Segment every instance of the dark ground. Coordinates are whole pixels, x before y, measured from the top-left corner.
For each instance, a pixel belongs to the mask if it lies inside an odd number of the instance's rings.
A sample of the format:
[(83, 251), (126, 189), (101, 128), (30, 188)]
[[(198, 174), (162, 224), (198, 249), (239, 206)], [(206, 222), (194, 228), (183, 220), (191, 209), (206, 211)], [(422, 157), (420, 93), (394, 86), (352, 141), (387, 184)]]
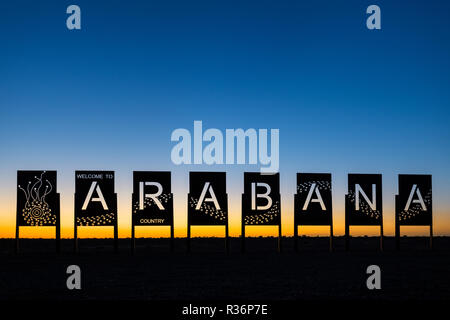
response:
[[(113, 239), (79, 241), (80, 253), (73, 255), (73, 240), (63, 240), (61, 255), (54, 254), (54, 240), (20, 240), (21, 252), (17, 255), (12, 254), (13, 240), (0, 239), (0, 299), (102, 299), (131, 299), (182, 300), (186, 301), (239, 299), (252, 300), (333, 299), (432, 300), (450, 300), (450, 237), (434, 237), (433, 250), (428, 250), (428, 238), (402, 238), (402, 251), (396, 252), (394, 238), (385, 238), (385, 249), (383, 253), (378, 250), (379, 238), (352, 238), (350, 252), (344, 251), (344, 238), (335, 238), (335, 252), (328, 252), (328, 238), (301, 238), (300, 253), (293, 252), (293, 238), (283, 238), (283, 251), (280, 255), (276, 250), (276, 238), (255, 238), (247, 240), (247, 253), (240, 253), (240, 239), (231, 239), (230, 255), (224, 254), (224, 239), (192, 239), (192, 253), (186, 253), (185, 239), (175, 239), (175, 253), (169, 253), (169, 239), (137, 239), (137, 251), (133, 257), (130, 253), (130, 239), (121, 239), (119, 254), (113, 254)], [(73, 264), (79, 265), (82, 273), (82, 290), (67, 290), (66, 285), (66, 267)], [(382, 290), (367, 290), (366, 285), (366, 267), (373, 264), (380, 265)]]

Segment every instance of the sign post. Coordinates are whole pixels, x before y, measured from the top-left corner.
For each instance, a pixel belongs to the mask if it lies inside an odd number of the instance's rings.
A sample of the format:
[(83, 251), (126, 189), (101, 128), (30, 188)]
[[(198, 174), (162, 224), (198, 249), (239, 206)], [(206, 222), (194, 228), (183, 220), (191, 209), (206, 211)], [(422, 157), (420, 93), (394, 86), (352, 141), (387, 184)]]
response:
[(17, 199), (16, 222), (15, 247), (15, 252), (19, 253), (20, 226), (56, 226), (56, 251), (60, 253), (60, 195), (57, 191), (57, 171), (17, 171)]
[(190, 251), (191, 226), (225, 226), (225, 250), (229, 254), (229, 240), (228, 217), (228, 197), (226, 191), (226, 172), (190, 172), (189, 177), (188, 211), (187, 226), (187, 250)]
[(432, 175), (427, 175), (401, 174), (398, 176), (399, 182), (399, 194), (395, 196), (395, 229), (396, 247), (398, 251), (400, 248), (400, 226), (429, 226), (429, 242), (430, 250), (432, 247), (433, 229), (432, 208)]
[(297, 192), (294, 196), (294, 247), (297, 252), (298, 250), (298, 230), (299, 226), (330, 226), (330, 235), (329, 250), (333, 251), (333, 232), (332, 209), (332, 194), (331, 173), (297, 173)]
[(382, 203), (382, 178), (381, 174), (348, 174), (348, 193), (345, 197), (345, 228), (346, 250), (349, 250), (350, 233), (349, 229), (351, 225), (364, 226), (380, 226), (380, 250), (383, 251), (383, 226)]
[(78, 236), (77, 232), (79, 226), (113, 226), (114, 230), (114, 251), (118, 253), (118, 232), (117, 209), (117, 195), (114, 190), (115, 175), (114, 171), (75, 171), (75, 195), (74, 236), (75, 252), (78, 252)]
[(242, 195), (242, 218), (241, 222), (242, 236), (242, 244), (241, 251), (245, 252), (245, 226), (256, 226), (269, 225), (278, 226), (278, 252), (282, 252), (281, 236), (282, 238), (281, 221), (281, 201), (280, 192), (279, 173), (271, 174), (262, 174), (258, 172), (244, 172), (244, 192)]
[(171, 191), (171, 172), (163, 171), (133, 171), (133, 178), (132, 211), (132, 253), (136, 251), (135, 238), (135, 226), (170, 226), (170, 249), (172, 253), (174, 249), (173, 198)]

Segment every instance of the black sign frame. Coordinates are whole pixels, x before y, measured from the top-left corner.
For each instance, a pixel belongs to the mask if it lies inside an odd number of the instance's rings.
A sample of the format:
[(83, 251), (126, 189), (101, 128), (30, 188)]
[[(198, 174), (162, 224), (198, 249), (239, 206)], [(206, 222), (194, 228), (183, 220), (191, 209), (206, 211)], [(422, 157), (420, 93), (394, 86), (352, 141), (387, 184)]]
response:
[[(350, 232), (349, 230), (351, 225), (358, 226), (380, 226), (380, 250), (383, 251), (383, 224), (382, 179), (382, 174), (348, 174), (348, 192), (345, 196), (345, 247), (348, 252), (350, 244)], [(362, 210), (356, 210), (355, 205), (356, 207), (356, 183), (364, 186), (375, 184), (376, 188), (375, 190), (376, 194), (376, 211), (370, 208), (362, 208)], [(368, 188), (361, 187), (361, 190), (369, 193)], [(358, 211), (364, 212), (366, 216), (361, 216), (361, 213), (355, 213)], [(380, 223), (374, 223), (376, 219)]]
[[(33, 212), (39, 211), (39, 216), (46, 213), (50, 216), (54, 217), (56, 252), (60, 253), (61, 246), (60, 207), (60, 195), (57, 191), (57, 170), (17, 170), (17, 189), (16, 216), (15, 245), (15, 254), (19, 253), (20, 249), (19, 245), (20, 235), (20, 226), (36, 226), (36, 224), (28, 224), (20, 223), (25, 219), (21, 215), (20, 209), (25, 210), (31, 215), (34, 215)], [(30, 198), (33, 198), (32, 204), (27, 209)], [(50, 195), (50, 204), (44, 199)], [(53, 226), (53, 224), (41, 224), (38, 226)], [(29, 180), (25, 188), (24, 179)], [(21, 204), (21, 200), (27, 200), (24, 205)], [(47, 174), (51, 176), (44, 177)], [(50, 213), (54, 210), (54, 214)]]
[[(132, 253), (134, 254), (136, 250), (135, 227), (138, 226), (145, 226), (149, 227), (154, 226), (170, 226), (170, 251), (174, 252), (174, 221), (173, 198), (173, 194), (171, 190), (171, 171), (133, 171), (133, 189), (131, 211), (132, 209), (131, 218), (132, 225), (131, 236), (131, 243)], [(153, 183), (157, 182), (161, 184), (163, 193), (156, 198), (165, 203), (163, 204), (166, 212), (162, 213), (169, 216), (169, 223), (153, 224), (142, 224), (136, 223), (137, 208), (135, 208), (136, 204), (136, 199), (139, 198), (139, 186), (136, 185), (141, 182), (149, 182)], [(148, 215), (153, 213), (147, 213)]]
[[(398, 174), (398, 193), (395, 197), (395, 227), (396, 249), (400, 250), (400, 230), (401, 226), (429, 226), (429, 248), (432, 249), (433, 231), (432, 188), (432, 174)], [(406, 211), (404, 209), (408, 202), (410, 206), (414, 196), (419, 196), (420, 195), (426, 210), (430, 214), (424, 214), (422, 210), (413, 209), (411, 213), (410, 209)]]
[[(229, 226), (228, 203), (228, 195), (226, 192), (226, 172), (198, 171), (191, 171), (189, 174), (189, 192), (187, 198), (188, 209), (187, 216), (187, 251), (191, 252), (191, 226), (225, 226), (225, 251), (229, 254)], [(216, 198), (221, 210), (216, 210), (206, 209), (212, 215), (209, 217), (205, 215), (199, 216), (195, 207), (199, 201), (198, 197), (203, 191), (204, 189), (208, 194), (212, 189)]]
[[(241, 251), (246, 252), (246, 245), (245, 241), (246, 237), (246, 226), (260, 226), (269, 225), (278, 226), (278, 232), (277, 251), (282, 252), (282, 245), (281, 241), (282, 237), (281, 216), (281, 205), (280, 182), (280, 173), (244, 172), (244, 193), (242, 194), (241, 209)], [(251, 183), (274, 183), (270, 185), (271, 189), (270, 193), (272, 201), (275, 201), (269, 209), (261, 211), (263, 215), (275, 207), (275, 219), (277, 223), (247, 223), (246, 218), (252, 216), (251, 212), (257, 212), (261, 210), (253, 210), (248, 208), (251, 202)]]
[[(78, 188), (78, 179), (79, 175), (87, 175), (83, 180), (97, 181), (100, 179), (107, 179), (112, 180), (111, 185), (113, 193), (112, 193), (108, 208), (110, 207), (112, 208), (111, 212), (112, 218), (108, 218), (115, 220), (110, 224), (105, 225), (108, 226), (112, 226), (114, 234), (114, 252), (118, 253), (118, 217), (117, 198), (117, 194), (115, 191), (115, 171), (93, 170), (76, 170), (75, 173), (75, 183), (74, 206), (74, 249), (75, 253), (79, 253), (78, 236), (78, 228), (82, 226), (78, 223), (77, 219), (79, 215), (77, 210), (79, 210), (78, 205), (82, 203), (82, 199), (86, 199), (87, 193), (83, 192), (83, 195)], [(106, 188), (101, 189), (103, 194)], [(98, 226), (97, 224), (89, 225), (90, 226)], [(90, 177), (91, 174), (94, 177)]]
[[(329, 247), (330, 252), (333, 251), (333, 226), (332, 203), (332, 177), (331, 173), (297, 173), (297, 191), (294, 195), (294, 247), (295, 251), (298, 251), (298, 229), (302, 226), (330, 226)], [(312, 192), (316, 193), (317, 199), (320, 195), (320, 206), (325, 205), (326, 209), (324, 213), (321, 207), (313, 206), (312, 199)], [(308, 206), (304, 211), (303, 207), (308, 200)]]

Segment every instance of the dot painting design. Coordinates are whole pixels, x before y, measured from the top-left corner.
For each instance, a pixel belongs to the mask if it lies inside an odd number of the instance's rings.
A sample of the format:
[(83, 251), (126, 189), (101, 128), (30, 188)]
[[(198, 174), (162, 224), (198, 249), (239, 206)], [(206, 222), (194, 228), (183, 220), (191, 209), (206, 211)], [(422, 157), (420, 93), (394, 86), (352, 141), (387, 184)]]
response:
[(22, 211), (22, 215), (26, 224), (30, 226), (56, 225), (56, 216), (52, 214), (52, 211), (46, 201), (45, 197), (53, 191), (53, 187), (49, 180), (44, 179), (45, 171), (43, 171), (39, 177), (35, 176), (33, 181), (29, 181), (25, 187), (18, 185), (18, 188), (25, 194), (26, 202)]
[(92, 217), (77, 217), (76, 219), (78, 227), (79, 226), (95, 226), (108, 225), (112, 223), (114, 221), (115, 217), (114, 213), (106, 213), (108, 214), (104, 214)]
[[(425, 214), (429, 211), (423, 211), (420, 203), (411, 203), (410, 207), (407, 211), (403, 210), (400, 213), (399, 220), (401, 221), (405, 221), (410, 219), (420, 214)], [(430, 188), (427, 193), (423, 199), (424, 202), (426, 207), (429, 208), (431, 205), (432, 190)]]
[(315, 183), (319, 190), (324, 191), (331, 191), (331, 183), (328, 181), (324, 181), (320, 180), (322, 181), (311, 181), (302, 183), (298, 185), (297, 186), (297, 193), (304, 193), (304, 192), (308, 193), (310, 189), (312, 184)]
[(276, 201), (268, 211), (264, 213), (246, 216), (244, 217), (245, 224), (250, 225), (266, 224), (269, 223), (279, 216), (279, 201)]
[[(368, 204), (360, 198), (359, 201), (359, 208), (360, 208), (359, 212), (369, 217), (377, 220), (381, 218), (381, 214), (378, 209), (376, 210), (372, 210)], [(350, 202), (354, 204), (356, 199), (355, 192), (353, 191), (349, 191), (348, 196)]]
[[(203, 202), (199, 210), (194, 210), (194, 212), (198, 212), (205, 215), (209, 216), (221, 221), (225, 221), (226, 219), (226, 215), (224, 211), (222, 210), (216, 210), (216, 206)], [(198, 199), (196, 199), (192, 197), (190, 197), (189, 201), (189, 205), (192, 209), (196, 207), (198, 203)]]
[[(136, 201), (133, 205), (133, 214), (138, 214), (148, 208), (152, 206), (158, 206), (152, 198), (144, 198), (144, 209), (142, 210), (140, 210), (139, 205), (139, 201)], [(169, 203), (169, 202), (172, 198), (172, 194), (168, 193), (169, 194), (160, 194), (162, 195), (158, 196), (158, 199), (163, 205), (165, 207), (164, 205)]]

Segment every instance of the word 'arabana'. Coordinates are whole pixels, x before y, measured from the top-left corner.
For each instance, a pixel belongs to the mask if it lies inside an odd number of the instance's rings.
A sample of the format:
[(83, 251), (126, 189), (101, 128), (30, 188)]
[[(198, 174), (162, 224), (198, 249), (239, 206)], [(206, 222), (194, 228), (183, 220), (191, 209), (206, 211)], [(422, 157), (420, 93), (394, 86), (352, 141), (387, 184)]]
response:
[[(114, 226), (115, 251), (118, 247), (118, 210), (114, 171), (75, 171), (74, 219), (75, 250), (77, 250), (77, 228), (84, 226)], [(17, 171), (17, 184), (16, 239), (19, 239), (19, 226), (56, 226), (56, 239), (60, 238), (60, 195), (57, 191), (57, 171)], [(132, 210), (132, 236), (134, 240), (135, 226), (170, 226), (172, 240), (174, 236), (174, 208), (171, 178), (171, 171), (133, 171)], [(225, 226), (226, 247), (228, 252), (229, 198), (227, 191), (226, 172), (210, 172), (198, 171), (189, 173), (189, 191), (187, 195), (187, 238), (190, 239), (190, 226)], [(278, 226), (278, 250), (281, 251), (281, 213), (280, 174), (265, 174), (258, 172), (244, 172), (243, 191), (241, 198), (241, 237), (245, 240), (245, 226)], [(332, 189), (331, 173), (297, 173), (297, 187), (294, 196), (294, 238), (298, 236), (298, 226), (309, 225), (330, 226), (330, 244), (333, 236)], [(346, 250), (350, 233), (350, 226), (380, 226), (380, 246), (382, 250), (383, 229), (382, 174), (348, 174), (348, 189), (345, 195), (345, 222)], [(430, 226), (430, 248), (432, 243), (433, 226), (432, 211), (432, 186), (431, 175), (399, 174), (398, 179), (398, 193), (395, 197), (395, 230), (398, 248), (400, 233), (400, 226)]]
[[(171, 155), (172, 162), (177, 165), (184, 164), (205, 164), (209, 165), (218, 164), (246, 164), (257, 165), (259, 161), (261, 173), (276, 173), (279, 169), (279, 129), (270, 129), (270, 146), (268, 140), (268, 129), (261, 129), (257, 130), (252, 128), (246, 130), (240, 129), (225, 129), (225, 149), (223, 133), (219, 129), (211, 128), (203, 132), (202, 121), (194, 121), (194, 126), (193, 139), (189, 129), (179, 128), (173, 131), (171, 135), (171, 141), (179, 142), (172, 148)], [(246, 159), (247, 150), (248, 148), (248, 159)], [(208, 142), (204, 147), (203, 142)], [(270, 148), (270, 156), (267, 150)]]

